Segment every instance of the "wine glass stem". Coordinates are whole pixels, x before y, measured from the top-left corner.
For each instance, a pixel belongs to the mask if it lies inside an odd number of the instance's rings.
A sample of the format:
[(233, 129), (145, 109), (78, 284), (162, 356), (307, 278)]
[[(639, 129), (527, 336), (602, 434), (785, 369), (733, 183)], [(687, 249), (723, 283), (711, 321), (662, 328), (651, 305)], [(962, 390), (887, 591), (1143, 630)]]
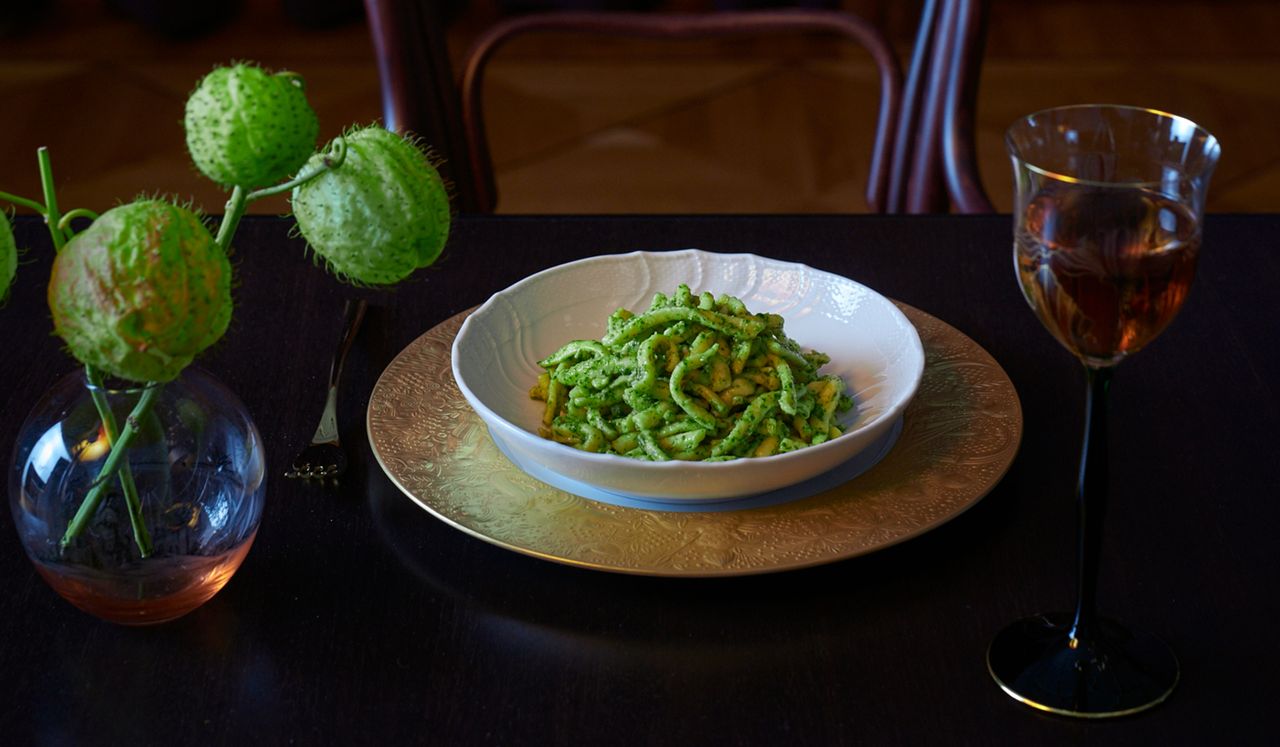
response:
[(1084, 435), (1078, 484), (1078, 595), (1076, 611), (1070, 634), (1071, 641), (1088, 643), (1092, 640), (1096, 617), (1096, 594), (1103, 523), (1108, 502), (1109, 484), (1108, 430), (1109, 400), (1109, 387), (1113, 371), (1110, 367), (1086, 367), (1087, 385)]

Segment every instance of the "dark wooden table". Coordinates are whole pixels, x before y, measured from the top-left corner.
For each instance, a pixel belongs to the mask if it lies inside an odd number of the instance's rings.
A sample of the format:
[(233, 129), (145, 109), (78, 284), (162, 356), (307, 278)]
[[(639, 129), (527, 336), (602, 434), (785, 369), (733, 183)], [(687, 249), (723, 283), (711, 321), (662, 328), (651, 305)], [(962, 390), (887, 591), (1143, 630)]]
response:
[[(1082, 372), (1028, 311), (1014, 281), (1009, 217), (461, 217), (443, 261), (392, 292), (351, 291), (315, 268), (283, 220), (247, 219), (237, 239), (238, 311), (228, 335), (200, 362), (239, 394), (258, 421), (271, 465), (265, 514), (255, 547), (232, 582), (206, 606), (169, 625), (137, 629), (103, 623), (65, 604), (35, 575), (5, 511), (0, 523), (0, 741), (9, 744), (493, 743), (498, 744), (1256, 744), (1280, 740), (1273, 709), (1279, 668), (1280, 454), (1279, 254), (1280, 216), (1210, 216), (1199, 273), (1184, 313), (1153, 346), (1120, 367), (1113, 392), (1113, 500), (1103, 561), (1101, 610), (1164, 636), (1181, 656), (1183, 680), (1167, 704), (1145, 715), (1101, 724), (1039, 715), (1001, 694), (984, 669), (986, 643), (1002, 625), (1032, 612), (1068, 608), (1074, 591), (1073, 483), (1082, 418)], [(934, 532), (872, 555), (800, 572), (722, 580), (626, 577), (560, 566), (493, 547), (438, 522), (398, 492), (373, 461), (364, 432), (364, 413), (375, 378), (398, 351), (430, 327), (536, 270), (594, 253), (691, 247), (793, 259), (849, 276), (947, 321), (991, 351), (1017, 386), (1026, 418), (1022, 450), (1002, 483), (973, 509)], [(51, 250), (41, 225), (26, 218), (16, 232), (29, 251), (11, 301), (0, 312), (0, 445), (7, 459), (22, 418), (43, 389), (75, 366), (52, 336), (44, 295)], [(344, 298), (359, 293), (376, 305), (349, 361), (340, 418), (355, 464), (340, 493), (324, 494), (282, 478), (284, 466), (315, 426)]]

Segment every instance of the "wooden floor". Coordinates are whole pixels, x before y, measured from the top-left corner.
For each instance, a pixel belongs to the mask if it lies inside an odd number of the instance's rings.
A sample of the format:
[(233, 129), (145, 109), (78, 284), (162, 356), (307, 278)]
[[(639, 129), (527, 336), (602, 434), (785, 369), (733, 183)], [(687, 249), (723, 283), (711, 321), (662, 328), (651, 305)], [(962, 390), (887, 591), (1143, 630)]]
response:
[[(725, 47), (594, 47), (564, 39), (509, 46), (494, 63), (486, 98), (503, 212), (856, 212), (866, 210), (861, 194), (875, 113), (875, 75), (860, 53), (828, 44)], [(220, 213), (226, 195), (194, 171), (186, 155), (181, 124), (184, 97), (198, 78), (215, 64), (245, 58), (303, 74), (325, 140), (352, 123), (368, 123), (380, 117), (378, 81), (367, 29), (360, 21), (323, 31), (291, 24), (278, 2), (247, 2), (232, 22), (193, 41), (167, 41), (87, 0), (61, 0), (39, 20), (0, 37), (0, 189), (37, 197), (36, 146), (51, 148), (62, 206), (102, 209), (140, 193), (169, 193)], [(1010, 179), (1001, 133), (1017, 116), (1052, 105), (1098, 101), (1138, 104), (1185, 114), (1213, 131), (1223, 143), (1224, 155), (1210, 191), (1210, 211), (1277, 211), (1280, 206), (1280, 3), (1068, 0), (994, 0), (979, 102), (977, 137), (983, 178), (999, 207), (1007, 210)], [(886, 1), (848, 3), (888, 27), (905, 54), (914, 20), (909, 6)], [(450, 27), (455, 56), (496, 15), (493, 0), (477, 0)], [(288, 210), (282, 197), (255, 203), (254, 212), (275, 213)], [(686, 0), (669, 5), (686, 9), (710, 4)]]

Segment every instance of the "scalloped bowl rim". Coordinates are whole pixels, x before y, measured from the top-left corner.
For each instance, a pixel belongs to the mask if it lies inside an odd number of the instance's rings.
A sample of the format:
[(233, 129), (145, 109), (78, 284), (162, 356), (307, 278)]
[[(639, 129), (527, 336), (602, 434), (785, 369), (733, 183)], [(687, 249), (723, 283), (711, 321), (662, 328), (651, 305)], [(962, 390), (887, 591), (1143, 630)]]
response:
[[(464, 397), (490, 430), (491, 437), (576, 479), (598, 487), (636, 497), (679, 502), (726, 500), (764, 492), (759, 486), (767, 484), (770, 490), (794, 484), (822, 473), (855, 456), (861, 449), (848, 446), (860, 438), (863, 449), (891, 426), (914, 397), (922, 377), (925, 362), (922, 343), (914, 327), (897, 306), (868, 286), (843, 276), (803, 264), (746, 253), (725, 253), (685, 249), (672, 251), (639, 251), (593, 256), (553, 266), (526, 277), (490, 297), (465, 319), (451, 347), (451, 368), (456, 383)], [(542, 437), (498, 414), (469, 384), (462, 352), (478, 329), (505, 299), (528, 293), (551, 278), (602, 263), (677, 259), (688, 257), (709, 263), (755, 262), (861, 289), (889, 315), (906, 335), (898, 355), (908, 358), (906, 375), (894, 391), (894, 397), (873, 417), (835, 439), (788, 453), (718, 462), (679, 461), (655, 462), (608, 454), (587, 452)], [(702, 479), (722, 481), (740, 472), (744, 475), (723, 487), (685, 488), (674, 486), (668, 476), (678, 476), (688, 484)], [(636, 488), (636, 475), (642, 481), (665, 475), (660, 489)], [(774, 470), (790, 476), (783, 480), (767, 477), (764, 472)], [(791, 320), (784, 314), (784, 330), (791, 334)], [(598, 319), (601, 332), (609, 310)], [(813, 348), (802, 339), (797, 340), (805, 350)], [(763, 311), (746, 302), (752, 312)], [(560, 344), (576, 339), (566, 335)], [(675, 288), (657, 289), (670, 293)], [(618, 473), (632, 475), (629, 480)]]

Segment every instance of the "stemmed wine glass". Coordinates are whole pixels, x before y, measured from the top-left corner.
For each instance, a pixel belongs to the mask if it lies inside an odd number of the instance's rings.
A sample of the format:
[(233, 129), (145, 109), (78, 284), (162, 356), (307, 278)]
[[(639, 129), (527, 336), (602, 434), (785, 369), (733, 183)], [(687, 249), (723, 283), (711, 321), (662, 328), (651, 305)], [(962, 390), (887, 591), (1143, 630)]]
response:
[(1115, 365), (1150, 342), (1169, 324), (1184, 302), (1195, 272), (1207, 186), (1221, 150), (1215, 137), (1186, 118), (1144, 108), (1085, 104), (1052, 109), (1027, 116), (1010, 126), (1005, 138), (1015, 172), (1014, 259), (1021, 288), (1030, 306), (1055, 338), (1083, 362), (1087, 380), (1085, 432), (1078, 482), (1078, 592), (1075, 613), (1042, 615), (1022, 620), (999, 632), (988, 650), (988, 668), (995, 679), (1010, 696), (1040, 710), (1081, 717), (1129, 715), (1163, 702), (1178, 681), (1179, 667), (1173, 652), (1160, 639), (1096, 615), (1095, 600), (1102, 526), (1108, 500), (1108, 390)]

